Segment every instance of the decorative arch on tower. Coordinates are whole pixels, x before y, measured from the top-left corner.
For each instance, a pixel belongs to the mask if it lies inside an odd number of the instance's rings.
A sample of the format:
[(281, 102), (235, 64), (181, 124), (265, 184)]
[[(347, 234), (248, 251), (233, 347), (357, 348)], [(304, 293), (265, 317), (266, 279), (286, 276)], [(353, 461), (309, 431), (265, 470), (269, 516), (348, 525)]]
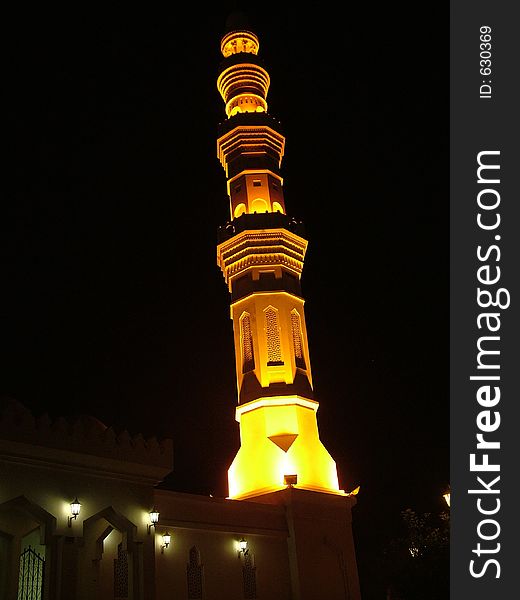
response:
[(241, 349), (242, 369), (242, 373), (246, 373), (254, 370), (255, 365), (254, 362), (254, 354), (252, 330), (251, 319), (249, 312), (244, 312), (240, 318), (240, 337)]
[(301, 322), (301, 318), (297, 310), (293, 309), (290, 314), (291, 322), (291, 327), (293, 347), (295, 359), (295, 363), (297, 367), (305, 369), (306, 367), (304, 354), (303, 337)]
[(237, 205), (234, 210), (234, 218), (238, 218), (239, 217), (247, 211), (245, 203), (242, 202)]
[(282, 355), (280, 330), (278, 310), (271, 305), (264, 310), (267, 351), (267, 365), (279, 365), (283, 364)]
[(253, 213), (262, 213), (269, 212), (269, 209), (268, 204), (266, 200), (262, 198), (255, 198), (252, 202), (250, 212)]

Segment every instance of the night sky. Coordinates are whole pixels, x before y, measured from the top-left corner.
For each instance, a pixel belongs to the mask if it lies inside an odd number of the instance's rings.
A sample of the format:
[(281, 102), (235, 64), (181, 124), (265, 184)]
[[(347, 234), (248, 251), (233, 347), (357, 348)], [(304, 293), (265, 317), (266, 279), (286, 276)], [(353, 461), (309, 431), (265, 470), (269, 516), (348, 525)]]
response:
[[(15, 192), (2, 200), (1, 348), (0, 393), (20, 400), (36, 414), (64, 415), (89, 414), (116, 428), (174, 439), (175, 469), (167, 484), (181, 491), (226, 496), (226, 471), (239, 445), (238, 425), (235, 421), (236, 389), (229, 295), (216, 261), (216, 230), (230, 218), (224, 172), (216, 157), (217, 124), (226, 117), (216, 86), (220, 39), (233, 4), (222, 2), (206, 13), (198, 3), (182, 10), (121, 6), (120, 11), (37, 15), (12, 22), (6, 90), (10, 100), (8, 123), (15, 126)], [(354, 516), (360, 568), (366, 571), (371, 549), (381, 546), (396, 532), (402, 509), (442, 511), (442, 493), (449, 480), (448, 360), (449, 356), (448, 31), (447, 7), (432, 3), (427, 16), (410, 4), (311, 4), (310, 10), (266, 2), (247, 9), (253, 29), (260, 36), (260, 53), (270, 73), (269, 112), (280, 120), (287, 139), (283, 170), (287, 213), (304, 220), (309, 245), (302, 280), (321, 439), (338, 464), (341, 485), (348, 491), (361, 484)]]

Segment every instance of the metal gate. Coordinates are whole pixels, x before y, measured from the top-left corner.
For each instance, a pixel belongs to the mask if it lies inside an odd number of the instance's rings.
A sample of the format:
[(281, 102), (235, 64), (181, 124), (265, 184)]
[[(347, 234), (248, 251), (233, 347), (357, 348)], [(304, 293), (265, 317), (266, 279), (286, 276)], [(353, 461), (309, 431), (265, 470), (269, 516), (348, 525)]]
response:
[(17, 600), (42, 600), (43, 594), (43, 589), (44, 567), (45, 559), (29, 546), (20, 554), (20, 566), (18, 592)]

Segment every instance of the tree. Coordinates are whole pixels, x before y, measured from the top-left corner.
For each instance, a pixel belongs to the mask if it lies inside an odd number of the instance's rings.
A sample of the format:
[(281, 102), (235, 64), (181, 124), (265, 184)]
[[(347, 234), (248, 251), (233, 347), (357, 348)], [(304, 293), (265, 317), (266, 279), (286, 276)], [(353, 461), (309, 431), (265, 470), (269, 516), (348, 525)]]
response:
[(409, 508), (401, 512), (404, 534), (390, 544), (384, 553), (383, 566), (385, 577), (388, 582), (387, 591), (387, 600), (444, 600), (449, 597), (449, 531), (450, 523), (449, 512), (443, 511), (437, 514), (427, 513), (419, 514)]

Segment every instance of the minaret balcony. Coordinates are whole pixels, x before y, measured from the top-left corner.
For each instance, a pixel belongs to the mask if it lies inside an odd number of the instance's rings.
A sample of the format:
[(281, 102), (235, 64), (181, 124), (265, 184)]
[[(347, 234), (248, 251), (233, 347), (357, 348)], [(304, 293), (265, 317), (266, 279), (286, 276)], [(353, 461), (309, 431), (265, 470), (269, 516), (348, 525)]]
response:
[(242, 156), (249, 155), (258, 158), (259, 156), (266, 155), (272, 158), (275, 166), (279, 168), (283, 157), (285, 144), (285, 138), (274, 129), (267, 125), (260, 124), (256, 125), (237, 125), (233, 129), (220, 137), (217, 141), (217, 151), (218, 157), (228, 176), (229, 176), (229, 163), (234, 160)]
[(286, 229), (265, 229), (259, 230), (255, 228), (242, 231), (217, 246), (217, 261), (223, 273), (225, 280), (231, 292), (233, 278), (243, 276), (247, 271), (260, 269), (278, 270), (282, 269), (291, 273), (299, 279), (301, 275), (307, 244), (305, 239)]

